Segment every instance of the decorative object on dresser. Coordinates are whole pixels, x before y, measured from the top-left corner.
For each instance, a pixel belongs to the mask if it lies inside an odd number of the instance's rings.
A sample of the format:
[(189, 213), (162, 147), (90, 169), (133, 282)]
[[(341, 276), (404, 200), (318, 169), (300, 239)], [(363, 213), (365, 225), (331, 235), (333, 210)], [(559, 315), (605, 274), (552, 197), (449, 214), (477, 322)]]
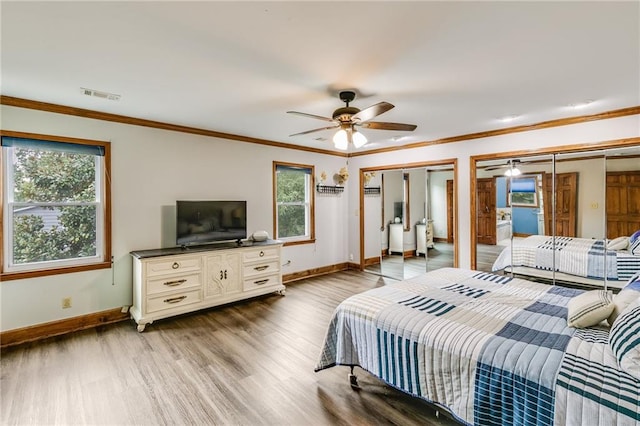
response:
[(278, 240), (267, 240), (263, 242), (254, 242), (252, 246), (244, 247), (234, 243), (195, 246), (188, 248), (172, 248), (136, 251), (131, 252), (133, 259), (133, 304), (130, 311), (139, 332), (143, 332), (146, 326), (156, 320), (275, 292), (284, 295), (285, 287), (282, 283), (280, 255), (282, 242)]

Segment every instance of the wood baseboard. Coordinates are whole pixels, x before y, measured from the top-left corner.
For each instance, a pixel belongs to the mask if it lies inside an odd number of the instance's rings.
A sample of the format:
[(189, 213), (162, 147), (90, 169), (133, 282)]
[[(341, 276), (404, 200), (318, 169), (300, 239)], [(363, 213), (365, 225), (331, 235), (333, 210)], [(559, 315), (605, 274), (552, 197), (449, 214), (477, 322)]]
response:
[[(6, 331), (0, 333), (0, 349), (48, 338), (112, 323), (129, 320), (130, 317), (128, 312), (123, 313), (120, 308), (109, 310), (80, 316)], [(303, 279), (351, 269), (356, 270), (360, 269), (359, 264), (345, 262), (343, 263), (283, 275), (283, 283), (289, 283)]]
[(283, 283), (287, 284), (288, 283), (306, 278), (323, 275), (335, 272), (351, 269), (349, 263), (346, 262), (332, 265), (323, 267), (310, 269), (305, 271), (301, 271), (289, 274), (283, 274)]
[(129, 316), (128, 311), (123, 313), (120, 308), (114, 309), (50, 322), (7, 331), (0, 333), (0, 349), (48, 338), (56, 336), (112, 323), (128, 320)]

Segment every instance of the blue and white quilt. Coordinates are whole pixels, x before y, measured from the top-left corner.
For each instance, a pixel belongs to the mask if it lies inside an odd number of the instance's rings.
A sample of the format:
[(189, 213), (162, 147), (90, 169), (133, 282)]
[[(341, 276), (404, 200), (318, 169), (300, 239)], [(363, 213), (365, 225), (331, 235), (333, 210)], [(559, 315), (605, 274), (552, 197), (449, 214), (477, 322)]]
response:
[(624, 251), (605, 250), (605, 240), (598, 240), (568, 237), (555, 237), (536, 235), (532, 235), (522, 240), (514, 241), (513, 247), (508, 247), (500, 253), (492, 268), (493, 271), (500, 271), (510, 266), (523, 266), (548, 271), (560, 272), (577, 276), (596, 279), (604, 279), (605, 273), (608, 280), (626, 281), (636, 272), (640, 270), (640, 257)]
[(606, 425), (640, 425), (639, 381), (618, 369), (617, 363), (606, 342), (606, 331), (595, 329), (578, 330), (567, 327), (567, 303), (579, 290), (550, 286), (520, 279), (461, 269), (443, 268), (408, 280), (374, 289), (348, 298), (337, 307), (330, 323), (316, 371), (339, 365), (359, 366), (398, 389), (446, 408), (462, 423), (478, 425), (572, 425), (595, 424), (593, 419), (606, 419)]

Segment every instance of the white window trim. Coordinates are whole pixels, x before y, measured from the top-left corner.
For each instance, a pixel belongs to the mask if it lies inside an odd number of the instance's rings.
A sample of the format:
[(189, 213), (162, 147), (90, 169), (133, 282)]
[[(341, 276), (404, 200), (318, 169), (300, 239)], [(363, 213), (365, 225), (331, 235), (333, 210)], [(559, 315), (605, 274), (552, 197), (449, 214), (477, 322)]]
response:
[[(3, 155), (3, 178), (8, 183), (3, 193), (3, 232), (6, 237), (3, 242), (4, 260), (3, 258), (4, 272), (9, 273), (39, 271), (69, 267), (90, 265), (104, 262), (105, 236), (104, 198), (103, 184), (104, 166), (104, 157), (96, 156), (95, 179), (95, 192), (96, 200), (89, 202), (24, 203), (26, 202), (13, 202), (14, 175), (12, 163), (14, 155), (13, 153), (14, 147), (3, 147), (6, 155)], [(96, 205), (96, 255), (77, 258), (45, 261), (26, 263), (18, 265), (14, 264), (13, 253), (14, 230), (12, 225), (14, 221), (13, 209), (15, 205), (25, 206), (60, 205), (68, 206), (73, 205)]]

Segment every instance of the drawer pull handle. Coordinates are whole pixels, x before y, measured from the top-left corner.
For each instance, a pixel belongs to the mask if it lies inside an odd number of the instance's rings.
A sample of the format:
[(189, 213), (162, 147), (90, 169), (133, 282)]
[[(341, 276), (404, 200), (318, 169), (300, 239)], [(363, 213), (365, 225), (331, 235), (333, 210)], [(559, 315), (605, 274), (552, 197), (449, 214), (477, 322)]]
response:
[(254, 267), (254, 270), (258, 271), (262, 271), (266, 270), (269, 266), (270, 265), (264, 265), (262, 266), (258, 266)]
[(169, 281), (165, 282), (164, 283), (165, 286), (177, 286), (186, 282), (188, 280), (184, 279), (180, 279), (180, 280)]
[(164, 302), (164, 303), (173, 304), (178, 303), (182, 301), (188, 297), (185, 295), (177, 297), (165, 299)]
[(258, 285), (262, 285), (268, 282), (270, 280), (268, 279), (261, 279), (263, 280), (254, 281), (254, 284)]
[(180, 265), (176, 262), (175, 261), (172, 265), (172, 269), (178, 269)]
[(265, 251), (260, 251), (259, 256), (262, 257), (263, 257), (265, 253), (263, 252)]

